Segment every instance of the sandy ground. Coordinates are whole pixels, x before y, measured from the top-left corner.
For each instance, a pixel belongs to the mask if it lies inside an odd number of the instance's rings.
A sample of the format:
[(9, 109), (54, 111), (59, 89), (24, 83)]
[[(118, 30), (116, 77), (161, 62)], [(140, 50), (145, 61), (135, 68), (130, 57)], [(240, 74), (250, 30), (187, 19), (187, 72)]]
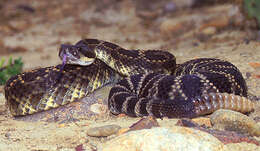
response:
[[(98, 2), (78, 0), (54, 1), (48, 0), (44, 1), (22, 0), (18, 2), (11, 2), (3, 1), (1, 10), (3, 14), (0, 26), (0, 51), (1, 57), (22, 57), (25, 65), (23, 70), (29, 70), (34, 68), (55, 65), (61, 62), (57, 55), (60, 44), (65, 43), (74, 43), (83, 38), (95, 38), (105, 40), (116, 43), (124, 48), (133, 49), (162, 49), (167, 50), (175, 55), (178, 63), (186, 61), (193, 58), (206, 57), (211, 57), (225, 59), (235, 64), (241, 71), (247, 80), (249, 91), (252, 95), (260, 96), (260, 66), (256, 64), (260, 62), (260, 44), (256, 39), (256, 31), (250, 27), (246, 26), (242, 16), (238, 15), (238, 7), (228, 4), (207, 6), (191, 9), (189, 1), (181, 2), (177, 1), (175, 10), (169, 10), (163, 7), (169, 4), (169, 0), (162, 4), (157, 4), (158, 8), (148, 5), (143, 8), (134, 1), (129, 1), (105, 0)], [(138, 118), (120, 117), (108, 117), (96, 120), (82, 119), (80, 121), (62, 124), (58, 122), (31, 122), (14, 120), (8, 112), (5, 106), (4, 93), (0, 91), (0, 150), (74, 150), (78, 145), (83, 144), (90, 148), (95, 149), (95, 146), (107, 140), (104, 138), (94, 138), (86, 135), (86, 130), (92, 127), (109, 124), (116, 124), (126, 128), (139, 119)], [(173, 120), (159, 121), (161, 125), (171, 126), (177, 121)], [(106, 99), (107, 95), (102, 90), (96, 93)], [(233, 18), (236, 23), (229, 23)]]

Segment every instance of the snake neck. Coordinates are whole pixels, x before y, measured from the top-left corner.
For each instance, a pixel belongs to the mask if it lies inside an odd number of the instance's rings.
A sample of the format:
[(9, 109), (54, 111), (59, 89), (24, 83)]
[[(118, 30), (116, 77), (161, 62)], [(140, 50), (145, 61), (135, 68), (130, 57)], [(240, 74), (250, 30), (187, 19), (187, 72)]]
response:
[(74, 64), (82, 65), (84, 66), (92, 64), (96, 59), (101, 61), (117, 72), (122, 76), (130, 76), (135, 74), (151, 72), (168, 73), (166, 74), (173, 73), (176, 68), (176, 61), (174, 56), (170, 53), (166, 51), (158, 50), (128, 50), (121, 47), (115, 44), (105, 41), (94, 39), (85, 39), (80, 41), (74, 45), (63, 45), (59, 54), (62, 58), (67, 55), (68, 59), (67, 59), (69, 63)]
[(174, 56), (170, 53), (166, 51), (156, 50), (128, 50), (123, 48), (119, 46), (105, 41), (101, 41), (96, 47), (94, 51), (96, 55), (96, 58), (100, 60), (106, 64), (111, 68), (123, 76), (130, 76), (136, 74), (152, 72), (156, 72), (170, 74), (174, 72), (176, 68), (176, 61)]
[(126, 59), (124, 56), (120, 55), (121, 53), (118, 51), (122, 51), (126, 50), (114, 44), (108, 42), (102, 41), (101, 42), (101, 43), (97, 45), (95, 50), (96, 58), (100, 60), (110, 67), (111, 68), (119, 73), (120, 75), (125, 76), (130, 76), (131, 70), (132, 69), (128, 68), (126, 69), (123, 63), (124, 61), (125, 63)]

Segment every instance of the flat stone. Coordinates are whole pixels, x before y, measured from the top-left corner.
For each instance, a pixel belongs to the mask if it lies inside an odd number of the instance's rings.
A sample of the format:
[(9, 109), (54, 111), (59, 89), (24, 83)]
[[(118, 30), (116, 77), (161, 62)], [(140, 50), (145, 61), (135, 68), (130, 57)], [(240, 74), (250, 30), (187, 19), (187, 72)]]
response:
[(88, 136), (99, 137), (104, 137), (112, 135), (118, 132), (119, 129), (121, 129), (121, 127), (117, 125), (104, 125), (106, 126), (96, 127), (88, 129), (87, 134)]
[(215, 111), (210, 117), (211, 122), (213, 126), (213, 128), (220, 130), (233, 131), (243, 134), (248, 134), (252, 136), (260, 136), (260, 128), (259, 126), (254, 120), (247, 116), (241, 113), (234, 111), (222, 109)]

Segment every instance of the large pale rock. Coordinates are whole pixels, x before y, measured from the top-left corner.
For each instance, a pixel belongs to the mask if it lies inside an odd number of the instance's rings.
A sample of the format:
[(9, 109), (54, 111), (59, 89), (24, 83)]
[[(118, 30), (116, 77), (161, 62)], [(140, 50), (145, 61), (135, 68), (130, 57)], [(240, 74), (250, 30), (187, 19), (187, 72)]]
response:
[(134, 131), (127, 133), (109, 141), (104, 145), (101, 150), (106, 151), (134, 151), (138, 150), (147, 151), (191, 151), (223, 151), (224, 145), (218, 139), (207, 133), (197, 130), (189, 128), (183, 127), (174, 126), (174, 127), (170, 129), (164, 128), (159, 127), (159, 128), (146, 129), (142, 130)]

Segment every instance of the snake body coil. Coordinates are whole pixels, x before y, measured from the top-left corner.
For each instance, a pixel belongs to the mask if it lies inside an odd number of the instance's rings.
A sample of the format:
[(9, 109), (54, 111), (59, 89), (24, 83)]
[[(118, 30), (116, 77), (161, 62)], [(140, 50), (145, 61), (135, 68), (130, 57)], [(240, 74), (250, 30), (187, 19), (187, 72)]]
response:
[(235, 66), (228, 62), (217, 59), (203, 58), (189, 61), (179, 66), (174, 75), (170, 75), (154, 73), (142, 74), (132, 76), (121, 81), (114, 87), (111, 89), (109, 97), (109, 107), (112, 113), (117, 114), (124, 113), (130, 116), (143, 116), (152, 115), (156, 117), (194, 117), (211, 113), (218, 109), (223, 108), (242, 112), (244, 113), (252, 111), (254, 107), (254, 103), (246, 98), (247, 94), (246, 84), (240, 72)]
[(176, 66), (174, 55), (167, 52), (158, 50), (127, 50), (109, 42), (93, 39), (80, 40), (76, 45), (62, 45), (59, 54), (60, 58), (64, 60), (67, 64), (44, 68), (41, 68), (17, 75), (9, 79), (5, 86), (5, 96), (7, 101), (7, 105), (14, 116), (27, 115), (57, 107), (82, 98), (97, 89), (109, 83), (114, 83), (118, 82), (110, 91), (108, 102), (108, 107), (113, 114), (125, 113), (130, 116), (139, 116), (152, 115), (156, 117), (195, 117), (201, 115), (208, 114), (220, 108), (225, 108), (243, 112), (251, 112), (254, 108), (254, 103), (247, 99), (247, 86), (239, 70), (231, 63), (217, 59), (209, 58), (195, 59)]
[(97, 89), (103, 86), (112, 82), (116, 82), (119, 77), (116, 72), (102, 62), (97, 59), (93, 64), (89, 66), (65, 65), (63, 69), (61, 65), (44, 68), (37, 69), (13, 77), (6, 83), (5, 90), (6, 103), (10, 110), (12, 115), (16, 116), (23, 115), (32, 114), (37, 112), (46, 110), (60, 106), (79, 99), (87, 95)]

